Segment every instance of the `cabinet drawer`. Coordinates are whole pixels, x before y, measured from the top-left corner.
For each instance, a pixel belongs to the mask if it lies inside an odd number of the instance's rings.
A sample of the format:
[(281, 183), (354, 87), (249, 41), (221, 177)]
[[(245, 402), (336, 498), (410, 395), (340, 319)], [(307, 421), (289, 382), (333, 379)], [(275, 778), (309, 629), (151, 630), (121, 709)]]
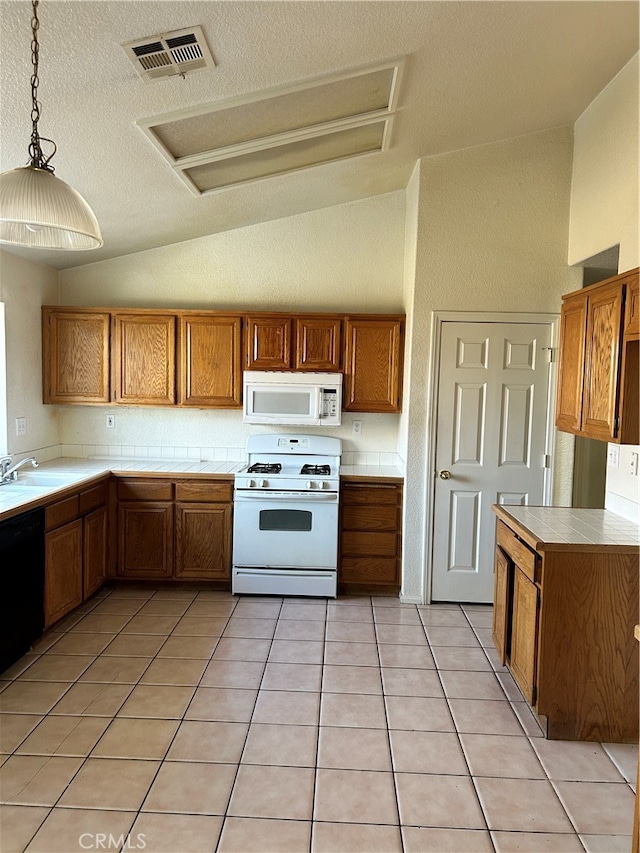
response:
[(396, 531), (398, 527), (398, 514), (396, 505), (347, 505), (343, 507), (342, 516), (342, 530), (379, 531)]
[(339, 581), (345, 583), (356, 583), (389, 585), (398, 583), (398, 561), (394, 558), (379, 557), (375, 558), (365, 557), (345, 557), (340, 561)]
[(537, 555), (529, 547), (519, 540), (513, 532), (502, 521), (497, 521), (496, 537), (497, 543), (521, 570), (530, 580), (535, 582), (537, 580), (536, 573)]
[(399, 504), (401, 497), (401, 485), (390, 483), (367, 484), (351, 483), (346, 483), (342, 485), (341, 497), (343, 504)]
[(147, 480), (143, 481), (133, 480), (120, 480), (117, 485), (117, 495), (119, 500), (169, 501), (173, 499), (173, 483), (165, 480)]
[(233, 483), (229, 481), (204, 481), (176, 482), (176, 500), (184, 502), (198, 502), (229, 503), (232, 501), (233, 493)]
[(346, 555), (355, 556), (373, 556), (396, 557), (398, 549), (398, 537), (396, 533), (376, 533), (353, 531), (345, 531), (341, 537), (341, 552)]
[(97, 508), (103, 506), (107, 503), (108, 488), (106, 481), (80, 493), (79, 498), (79, 511), (81, 515), (87, 514)]
[(45, 529), (49, 530), (76, 519), (79, 514), (79, 495), (75, 495), (50, 505), (45, 508)]

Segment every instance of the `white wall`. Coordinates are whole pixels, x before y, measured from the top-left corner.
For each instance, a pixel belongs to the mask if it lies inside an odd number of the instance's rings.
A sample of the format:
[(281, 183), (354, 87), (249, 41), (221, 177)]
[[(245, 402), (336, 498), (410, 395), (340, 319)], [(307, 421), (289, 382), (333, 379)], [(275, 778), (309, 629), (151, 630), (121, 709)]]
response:
[[(572, 129), (562, 128), (421, 160), (411, 182), (418, 181), (419, 205), (408, 208), (417, 218), (414, 226), (416, 234), (413, 304), (407, 308), (412, 317), (411, 372), (408, 389), (407, 431), (408, 435), (403, 594), (410, 599), (421, 599), (425, 592), (423, 552), (431, 546), (424, 542), (431, 495), (431, 481), (425, 482), (425, 469), (428, 458), (430, 352), (432, 311), (519, 312), (559, 313), (562, 294), (580, 286), (578, 272), (568, 269), (566, 260), (572, 147)], [(557, 502), (565, 502), (571, 467), (562, 438), (557, 444), (557, 481), (554, 497)]]
[[(403, 288), (405, 192), (395, 192), (339, 206), (311, 212), (60, 272), (60, 304), (81, 305), (167, 307), (309, 311), (403, 312)], [(89, 452), (118, 452), (119, 447), (131, 452), (161, 446), (191, 449), (224, 447), (244, 450), (248, 434), (257, 431), (242, 424), (239, 411), (170, 410), (155, 408), (117, 408), (116, 430), (106, 430), (106, 410), (87, 407), (60, 407), (60, 426), (63, 445), (89, 445)], [(398, 437), (398, 415), (345, 415), (343, 426), (329, 434), (342, 438), (346, 453), (396, 453)], [(350, 427), (355, 416), (363, 423), (362, 435), (355, 440)]]
[[(639, 169), (639, 134), (638, 81), (640, 66), (638, 53), (597, 97), (575, 124), (574, 161), (571, 194), (571, 213), (569, 239), (569, 263), (576, 264), (611, 246), (619, 245), (619, 272), (637, 267), (640, 263), (638, 200), (640, 196)], [(640, 451), (640, 446), (620, 446), (618, 466), (608, 465), (605, 498), (606, 507), (634, 520), (640, 518), (640, 478), (631, 474), (631, 453)]]
[[(57, 303), (57, 271), (47, 266), (20, 258), (0, 248), (0, 301), (5, 303), (7, 424), (7, 448), (9, 453), (20, 454), (37, 451), (40, 460), (57, 454), (59, 439), (57, 413), (53, 408), (42, 404), (41, 304)], [(26, 435), (16, 437), (15, 422), (16, 417), (26, 417)]]

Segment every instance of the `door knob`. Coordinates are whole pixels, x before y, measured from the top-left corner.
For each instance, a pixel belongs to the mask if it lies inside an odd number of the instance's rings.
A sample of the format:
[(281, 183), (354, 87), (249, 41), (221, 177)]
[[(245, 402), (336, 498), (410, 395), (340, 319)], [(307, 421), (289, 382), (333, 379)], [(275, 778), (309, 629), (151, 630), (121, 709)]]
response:
[(445, 480), (451, 479), (451, 475), (450, 471), (446, 470), (440, 470), (439, 475), (440, 479)]

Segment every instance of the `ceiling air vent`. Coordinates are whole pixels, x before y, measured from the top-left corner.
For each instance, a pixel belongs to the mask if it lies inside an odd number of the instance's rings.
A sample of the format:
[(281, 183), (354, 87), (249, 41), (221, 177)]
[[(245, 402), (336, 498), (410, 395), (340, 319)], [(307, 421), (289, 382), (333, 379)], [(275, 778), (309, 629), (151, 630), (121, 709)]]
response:
[(126, 43), (122, 45), (127, 55), (141, 77), (147, 82), (178, 75), (183, 76), (194, 71), (215, 67), (215, 63), (208, 47), (201, 27), (197, 26)]

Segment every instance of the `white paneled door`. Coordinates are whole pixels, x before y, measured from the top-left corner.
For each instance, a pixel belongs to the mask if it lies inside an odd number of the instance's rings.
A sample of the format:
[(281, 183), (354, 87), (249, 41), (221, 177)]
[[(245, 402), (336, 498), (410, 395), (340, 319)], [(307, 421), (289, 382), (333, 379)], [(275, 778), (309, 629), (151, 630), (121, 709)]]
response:
[(492, 503), (542, 505), (544, 496), (551, 325), (541, 323), (443, 322), (439, 359), (434, 506), (432, 600), (489, 603), (493, 597), (493, 570), (495, 535), (495, 516), (491, 509)]

